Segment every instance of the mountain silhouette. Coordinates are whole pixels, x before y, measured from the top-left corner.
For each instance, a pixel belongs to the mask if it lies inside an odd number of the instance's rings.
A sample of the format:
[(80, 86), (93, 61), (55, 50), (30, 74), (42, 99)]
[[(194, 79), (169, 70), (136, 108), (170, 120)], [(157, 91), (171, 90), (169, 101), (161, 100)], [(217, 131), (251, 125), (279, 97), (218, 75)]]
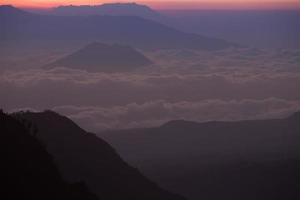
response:
[(54, 157), (59, 169), (67, 180), (72, 182), (80, 180), (84, 181), (91, 190), (98, 195), (100, 199), (111, 200), (121, 199), (128, 200), (154, 200), (184, 200), (185, 198), (168, 192), (162, 189), (142, 175), (138, 170), (130, 166), (120, 158), (120, 157), (110, 145), (95, 135), (85, 131), (78, 126), (68, 118), (57, 114), (51, 111), (47, 111), (40, 113), (33, 113), (29, 112), (14, 114), (20, 118), (29, 121), (36, 125), (39, 131), (37, 137), (44, 143), (48, 150)]
[(0, 24), (1, 28), (0, 37), (0, 41), (9, 41), (13, 40), (24, 41), (29, 41), (34, 40), (48, 42), (55, 40), (64, 41), (85, 41), (87, 42), (94, 41), (124, 44), (132, 46), (136, 48), (153, 49), (176, 49), (180, 48), (191, 49), (214, 50), (223, 49), (231, 47), (235, 47), (238, 45), (219, 39), (211, 38), (195, 34), (185, 33), (153, 21), (134, 16), (58, 16), (31, 14), (30, 13), (16, 14), (22, 12), (15, 8), (11, 7), (7, 10), (7, 6), (0, 6)]
[(67, 67), (77, 69), (82, 69), (88, 71), (95, 72), (99, 71), (104, 72), (121, 72), (133, 70), (145, 66), (150, 65), (152, 62), (139, 52), (131, 47), (122, 45), (111, 45), (100, 43), (91, 43), (81, 49), (50, 64), (46, 67), (56, 67), (58, 66), (63, 67)]
[(1, 199), (25, 199), (38, 200), (42, 199), (47, 200), (59, 199), (86, 200), (95, 200), (98, 198), (89, 192), (84, 183), (80, 182), (71, 184), (64, 181), (51, 156), (45, 149), (44, 145), (36, 138), (31, 134), (33, 134), (25, 123), (23, 123), (12, 117), (7, 115), (0, 111), (0, 142), (1, 166), (0, 175), (2, 184), (1, 189)]
[[(213, 158), (220, 159), (231, 159), (236, 156), (250, 156), (256, 155), (263, 158), (268, 155), (283, 158), (297, 158), (300, 154), (300, 134), (298, 134), (300, 129), (300, 112), (292, 115), (286, 118), (280, 119), (253, 120), (226, 122), (219, 121), (203, 122), (203, 123), (181, 120), (176, 120), (168, 122), (159, 127), (139, 129), (119, 130), (104, 131), (99, 134), (114, 145), (122, 155), (128, 150), (127, 147), (132, 146), (130, 150), (133, 156), (135, 152), (148, 152), (147, 147), (151, 147), (150, 151), (154, 150), (158, 152), (164, 152), (164, 156), (162, 160), (170, 156), (180, 153), (184, 159), (184, 154), (197, 155), (204, 154), (211, 155), (216, 154)], [(165, 143), (168, 143), (168, 152), (165, 151)], [(133, 147), (131, 142), (136, 143)], [(158, 158), (162, 154), (158, 154)]]
[(226, 122), (219, 122), (215, 121), (202, 123), (180, 120), (171, 121), (159, 127), (139, 129), (106, 131), (98, 134), (118, 150), (121, 156), (130, 163), (139, 167), (146, 175), (171, 191), (177, 191), (192, 200), (203, 199), (216, 199), (249, 200), (253, 199), (260, 200), (271, 200), (298, 199), (300, 195), (300, 186), (297, 182), (297, 178), (300, 174), (300, 111), (286, 118), (278, 119)]
[(61, 6), (57, 7), (52, 10), (52, 13), (58, 15), (66, 15), (70, 16), (85, 15), (85, 16), (92, 15), (104, 15), (125, 16), (137, 16), (142, 17), (148, 19), (157, 19), (161, 17), (161, 15), (147, 6), (138, 4), (136, 3), (104, 3), (106, 4), (92, 6), (88, 5), (74, 6), (75, 5), (65, 6)]

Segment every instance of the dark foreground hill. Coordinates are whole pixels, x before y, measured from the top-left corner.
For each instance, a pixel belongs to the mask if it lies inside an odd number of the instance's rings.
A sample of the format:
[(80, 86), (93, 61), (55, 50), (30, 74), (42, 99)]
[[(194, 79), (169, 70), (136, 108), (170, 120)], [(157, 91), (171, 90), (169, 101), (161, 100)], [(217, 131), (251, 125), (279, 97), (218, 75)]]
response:
[(153, 63), (142, 54), (136, 50), (128, 46), (120, 45), (111, 45), (100, 43), (91, 43), (81, 49), (50, 64), (46, 67), (66, 67), (76, 69), (80, 69), (93, 72), (124, 72), (129, 71), (145, 66), (149, 65)]
[(48, 200), (58, 199), (71, 200), (97, 200), (96, 196), (90, 193), (83, 183), (70, 184), (63, 180), (54, 162), (52, 157), (45, 149), (41, 142), (34, 137), (27, 127), (16, 119), (5, 114), (0, 111), (0, 150), (1, 160), (0, 175), (1, 179), (0, 198), (10, 200), (20, 199), (41, 200), (41, 199)]
[(53, 16), (41, 15), (24, 12), (13, 7), (9, 6), (0, 6), (0, 41), (13, 41), (11, 40), (26, 41), (36, 40), (45, 41), (51, 41), (55, 40), (62, 41), (99, 41), (108, 43), (117, 43), (129, 45), (137, 48), (158, 49), (187, 48), (191, 49), (214, 50), (236, 46), (236, 45), (226, 41), (194, 34), (185, 33), (161, 24), (153, 21), (134, 16)]
[(140, 168), (147, 176), (153, 179), (171, 191), (177, 191), (192, 200), (205, 199), (217, 200), (222, 199), (241, 200), (269, 200), (300, 199), (300, 184), (298, 183), (300, 175), (300, 113), (296, 113), (284, 119), (261, 120), (230, 122), (215, 122), (199, 123), (179, 120), (170, 122), (156, 128), (110, 131), (99, 133), (103, 138), (115, 147), (125, 160)]
[(30, 112), (15, 114), (19, 117), (36, 124), (38, 130), (37, 137), (46, 145), (47, 149), (54, 157), (56, 162), (64, 177), (71, 182), (83, 180), (92, 191), (97, 194), (99, 198), (107, 200), (115, 200), (119, 199), (126, 200), (182, 200), (186, 198), (167, 192), (146, 178), (136, 169), (130, 166), (122, 160), (112, 147), (104, 141), (93, 134), (86, 132), (69, 119), (50, 111), (39, 113), (30, 113)]

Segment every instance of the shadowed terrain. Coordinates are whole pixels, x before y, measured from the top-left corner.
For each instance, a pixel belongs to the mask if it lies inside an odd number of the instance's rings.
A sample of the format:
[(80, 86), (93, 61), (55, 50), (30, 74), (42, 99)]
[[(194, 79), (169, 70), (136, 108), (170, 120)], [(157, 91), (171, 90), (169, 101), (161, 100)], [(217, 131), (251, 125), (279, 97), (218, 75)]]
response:
[(36, 125), (39, 131), (37, 137), (46, 145), (47, 149), (54, 157), (56, 162), (64, 177), (70, 181), (74, 181), (83, 180), (91, 190), (101, 198), (108, 200), (122, 199), (127, 200), (137, 200), (141, 199), (146, 200), (184, 200), (185, 198), (168, 192), (162, 189), (142, 175), (138, 170), (130, 166), (122, 160), (112, 147), (104, 141), (93, 134), (86, 132), (69, 119), (50, 111), (39, 113), (30, 113), (30, 112), (15, 114), (19, 117), (29, 121)]
[(56, 166), (52, 156), (46, 151), (44, 145), (34, 136), (31, 127), (30, 130), (28, 124), (22, 123), (14, 118), (5, 114), (0, 111), (0, 138), (1, 166), (0, 175), (2, 184), (1, 189), (1, 198), (10, 199), (25, 199), (38, 200), (42, 199), (49, 200), (58, 199), (91, 200), (97, 200), (96, 196), (89, 192), (84, 183), (80, 182), (70, 184), (64, 181), (59, 171)]

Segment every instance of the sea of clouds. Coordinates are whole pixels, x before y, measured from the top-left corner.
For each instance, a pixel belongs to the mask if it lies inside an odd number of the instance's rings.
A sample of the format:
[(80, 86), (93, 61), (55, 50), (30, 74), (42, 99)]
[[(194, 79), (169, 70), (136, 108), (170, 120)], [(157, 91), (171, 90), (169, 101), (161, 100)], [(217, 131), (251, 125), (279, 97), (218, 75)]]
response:
[[(211, 52), (206, 52), (186, 50), (163, 50), (152, 52), (144, 52), (146, 56), (154, 61), (157, 65), (126, 73), (91, 73), (81, 70), (75, 70), (62, 67), (46, 70), (38, 66), (28, 67), (11, 67), (1, 71), (0, 76), (0, 87), (1, 107), (7, 111), (14, 111), (20, 109), (42, 110), (51, 109), (69, 117), (88, 130), (97, 131), (105, 129), (131, 128), (157, 126), (171, 120), (182, 119), (196, 121), (225, 120), (237, 120), (260, 119), (283, 117), (300, 110), (300, 50), (266, 50), (247, 48)], [(43, 55), (39, 54), (37, 59), (40, 64)], [(15, 63), (15, 66), (21, 66), (26, 59), (22, 59), (22, 63)], [(44, 56), (44, 60), (49, 60), (49, 56)], [(0, 62), (6, 62), (5, 58), (1, 58)], [(30, 58), (32, 64), (35, 58)]]

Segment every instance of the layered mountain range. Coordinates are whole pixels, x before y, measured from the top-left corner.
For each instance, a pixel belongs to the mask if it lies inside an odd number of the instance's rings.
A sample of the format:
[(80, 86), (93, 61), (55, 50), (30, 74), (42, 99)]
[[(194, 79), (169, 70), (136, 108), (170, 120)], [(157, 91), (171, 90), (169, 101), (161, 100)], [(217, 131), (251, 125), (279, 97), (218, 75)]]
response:
[(0, 34), (0, 41), (37, 41), (51, 41), (55, 40), (68, 41), (85, 41), (87, 42), (96, 41), (108, 43), (117, 43), (129, 45), (136, 48), (155, 49), (170, 49), (183, 48), (209, 50), (215, 50), (238, 46), (238, 45), (228, 42), (224, 40), (206, 37), (201, 35), (186, 33), (156, 22), (135, 16), (101, 16), (97, 15), (91, 16), (63, 16), (43, 15), (26, 12), (11, 6), (0, 6), (0, 23), (1, 27)]

